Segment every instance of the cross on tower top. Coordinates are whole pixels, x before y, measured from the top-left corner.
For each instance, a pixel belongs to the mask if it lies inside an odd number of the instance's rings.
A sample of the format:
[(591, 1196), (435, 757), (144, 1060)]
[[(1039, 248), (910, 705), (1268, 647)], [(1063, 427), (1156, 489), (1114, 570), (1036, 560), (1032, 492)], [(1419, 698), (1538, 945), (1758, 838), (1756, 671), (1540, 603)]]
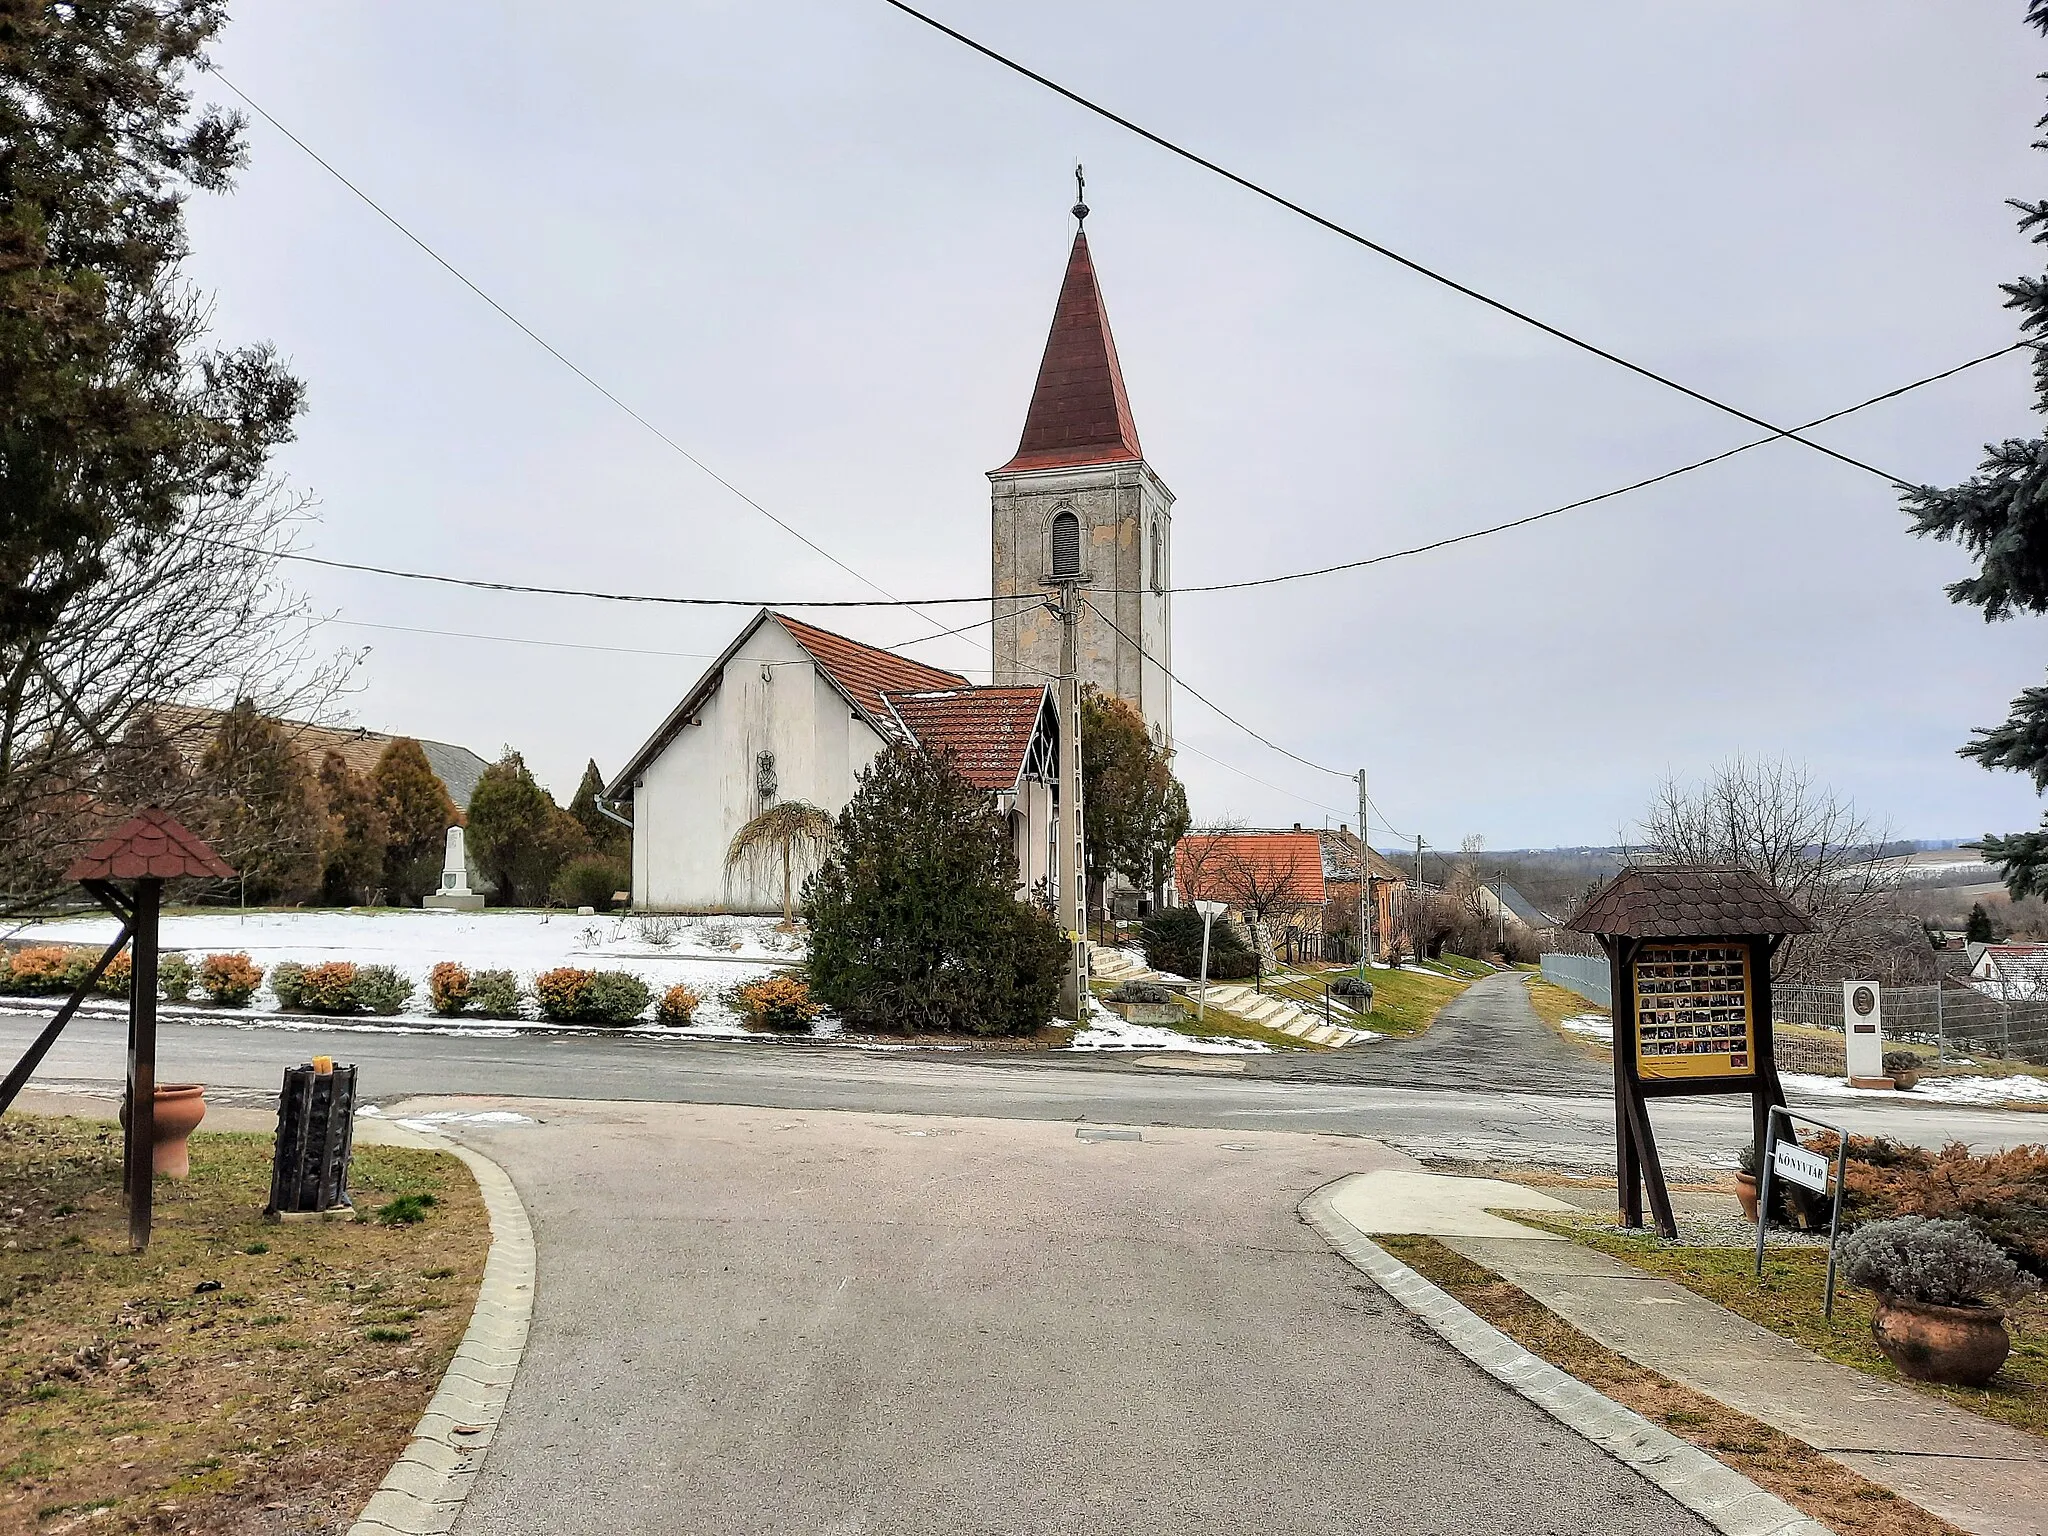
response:
[(1077, 226), (1085, 228), (1085, 220), (1090, 211), (1085, 201), (1085, 173), (1082, 165), (1077, 163), (1074, 171), (1077, 187), (1077, 200), (1071, 211), (1077, 222)]

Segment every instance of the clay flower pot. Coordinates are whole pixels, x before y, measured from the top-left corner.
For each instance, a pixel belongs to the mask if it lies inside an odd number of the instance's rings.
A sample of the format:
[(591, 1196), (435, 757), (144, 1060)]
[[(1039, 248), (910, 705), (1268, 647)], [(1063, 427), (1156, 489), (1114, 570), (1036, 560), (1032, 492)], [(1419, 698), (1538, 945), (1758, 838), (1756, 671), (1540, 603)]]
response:
[[(189, 1174), (188, 1138), (204, 1118), (203, 1084), (157, 1084), (154, 1094), (152, 1164), (154, 1174), (184, 1180)], [(125, 1130), (128, 1119), (126, 1103), (121, 1106), (119, 1118)]]
[(2011, 1349), (2002, 1311), (1993, 1305), (1946, 1306), (1881, 1296), (1871, 1329), (1879, 1348), (1901, 1373), (1913, 1379), (1958, 1386), (1982, 1387), (1998, 1372)]
[(1738, 1172), (1736, 1176), (1737, 1196), (1744, 1218), (1755, 1223), (1758, 1214), (1759, 1196), (1759, 1182), (1756, 1175)]

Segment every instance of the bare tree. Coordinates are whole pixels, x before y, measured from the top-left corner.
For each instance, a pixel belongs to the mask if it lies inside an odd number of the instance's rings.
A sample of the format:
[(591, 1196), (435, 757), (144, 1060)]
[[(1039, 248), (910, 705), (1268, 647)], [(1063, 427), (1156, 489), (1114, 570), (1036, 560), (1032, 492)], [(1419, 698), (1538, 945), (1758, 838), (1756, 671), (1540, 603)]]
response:
[[(104, 552), (104, 573), (70, 593), (50, 626), (0, 648), (0, 904), (17, 909), (53, 895), (69, 860), (127, 806), (109, 803), (106, 792), (123, 777), (112, 769), (129, 728), (161, 706), (192, 703), (206, 710), (162, 709), (156, 728), (181, 760), (197, 764), (218, 722), (211, 712), (245, 698), (266, 714), (306, 717), (329, 713), (357, 657), (319, 654), (315, 634), (321, 618), (282, 579), (281, 562), (305, 516), (305, 503), (270, 481), (251, 493), (190, 503), (169, 532), (123, 536)], [(205, 792), (195, 781), (185, 793)]]
[(1814, 927), (1814, 932), (1785, 943), (1773, 965), (1773, 976), (1812, 981), (1840, 979), (1852, 974), (1877, 946), (1872, 935), (1896, 924), (1897, 861), (1876, 857), (1890, 833), (1866, 819), (1851, 801), (1814, 782), (1806, 768), (1783, 759), (1751, 759), (1738, 755), (1717, 766), (1702, 784), (1692, 789), (1668, 779), (1640, 822), (1641, 850), (1670, 862), (1741, 866), (1764, 876)]

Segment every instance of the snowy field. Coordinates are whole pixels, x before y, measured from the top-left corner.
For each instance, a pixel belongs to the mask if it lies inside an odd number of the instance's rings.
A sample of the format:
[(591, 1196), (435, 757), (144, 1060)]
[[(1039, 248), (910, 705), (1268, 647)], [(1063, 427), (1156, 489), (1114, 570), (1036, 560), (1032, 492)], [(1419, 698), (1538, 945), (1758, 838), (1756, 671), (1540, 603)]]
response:
[[(565, 913), (396, 911), (261, 911), (168, 915), (161, 923), (163, 951), (182, 951), (195, 962), (208, 953), (243, 952), (267, 971), (283, 960), (309, 965), (332, 961), (389, 965), (416, 983), (406, 1011), (388, 1019), (355, 1014), (306, 1027), (383, 1030), (423, 1027), (472, 1034), (501, 1034), (522, 1027), (519, 1020), (443, 1019), (428, 1011), (426, 976), (437, 962), (453, 959), (471, 970), (507, 969), (529, 984), (535, 974), (560, 966), (631, 971), (659, 995), (673, 985), (686, 984), (704, 1000), (692, 1025), (683, 1031), (642, 1023), (635, 1031), (701, 1037), (746, 1035), (735, 1016), (715, 1000), (717, 992), (803, 957), (801, 940), (778, 931), (774, 918), (695, 918), (581, 917)], [(39, 924), (5, 934), (12, 943), (106, 944), (118, 925), (108, 916)], [(266, 984), (246, 1010), (192, 1009), (210, 1018), (276, 1015), (277, 1003)], [(4, 1002), (41, 1011), (40, 998)], [(109, 1011), (122, 1006), (112, 998), (100, 1000)], [(166, 1004), (167, 1017), (189, 1011)]]

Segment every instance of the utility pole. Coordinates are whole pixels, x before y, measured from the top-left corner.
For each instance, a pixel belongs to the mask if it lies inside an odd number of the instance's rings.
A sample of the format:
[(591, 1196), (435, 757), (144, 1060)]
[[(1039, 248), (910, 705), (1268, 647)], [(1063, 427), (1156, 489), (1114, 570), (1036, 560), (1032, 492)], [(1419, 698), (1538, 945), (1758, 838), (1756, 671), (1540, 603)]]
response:
[(1369, 898), (1370, 874), (1370, 849), (1368, 825), (1367, 771), (1363, 767), (1357, 771), (1358, 799), (1358, 826), (1361, 845), (1359, 879), (1358, 931), (1360, 950), (1359, 964), (1360, 976), (1364, 976), (1372, 948), (1369, 916), (1371, 905)]
[(1078, 1024), (1087, 1023), (1087, 974), (1084, 841), (1082, 797), (1080, 690), (1078, 671), (1079, 581), (1067, 577), (1058, 582), (1061, 594), (1062, 645), (1058, 703), (1061, 728), (1060, 812), (1069, 825), (1061, 847), (1058, 918), (1069, 947), (1069, 962), (1060, 1000), (1066, 1015)]

